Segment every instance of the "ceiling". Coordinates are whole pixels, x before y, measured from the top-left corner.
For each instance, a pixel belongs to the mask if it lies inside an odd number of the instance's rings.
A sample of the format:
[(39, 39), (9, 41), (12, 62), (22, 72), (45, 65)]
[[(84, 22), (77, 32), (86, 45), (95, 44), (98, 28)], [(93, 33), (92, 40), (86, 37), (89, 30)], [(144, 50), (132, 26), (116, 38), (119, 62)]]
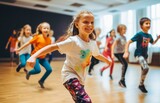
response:
[(81, 10), (87, 10), (91, 11), (96, 15), (102, 15), (110, 13), (117, 13), (125, 10), (134, 9), (142, 8), (152, 4), (160, 3), (160, 0), (0, 0), (0, 4), (3, 4), (8, 5), (21, 7), (26, 8), (39, 10), (51, 12), (68, 15), (76, 15), (74, 14)]

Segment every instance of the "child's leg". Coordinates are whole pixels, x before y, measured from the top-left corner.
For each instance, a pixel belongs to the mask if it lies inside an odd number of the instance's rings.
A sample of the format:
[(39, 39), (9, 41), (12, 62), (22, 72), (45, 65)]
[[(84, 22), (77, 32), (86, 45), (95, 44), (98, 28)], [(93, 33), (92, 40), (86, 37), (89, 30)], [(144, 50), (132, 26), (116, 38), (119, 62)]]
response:
[(19, 63), (19, 55), (17, 55), (14, 51), (15, 58), (16, 60), (15, 61), (18, 66)]
[(51, 62), (53, 57), (53, 53), (52, 51), (50, 55), (49, 53), (49, 59), (48, 60), (50, 64)]
[(112, 62), (110, 68), (110, 74), (111, 76), (113, 72), (114, 62), (114, 61), (111, 57)]
[(30, 75), (37, 74), (41, 72), (41, 69), (39, 63), (39, 59), (36, 59), (36, 62), (34, 68), (27, 73), (26, 74), (26, 79), (29, 80)]
[(127, 61), (123, 58), (123, 53), (117, 53), (119, 54), (115, 54), (115, 55), (122, 65), (122, 69), (121, 80), (119, 81), (119, 85), (122, 87), (126, 87), (125, 78), (125, 76), (128, 65)]
[(25, 54), (21, 54), (23, 55), (20, 55), (20, 63), (16, 69), (17, 72), (19, 72), (22, 67), (25, 67), (26, 63)]
[[(100, 75), (102, 76), (104, 70), (105, 70), (110, 67), (110, 65), (107, 65), (103, 66), (100, 70)], [(110, 58), (111, 59), (109, 55), (103, 55), (107, 58)]]
[(39, 63), (39, 59), (36, 59), (36, 63), (33, 69), (28, 72), (29, 75), (36, 74), (40, 73), (41, 71), (41, 69)]
[(63, 84), (70, 93), (71, 94), (73, 99), (75, 102), (76, 103), (92, 103), (91, 99), (90, 98), (86, 92), (85, 91), (84, 86), (80, 84), (79, 80), (76, 78), (72, 78), (74, 79), (71, 79), (67, 81)]
[(90, 74), (94, 66), (95, 65), (99, 63), (99, 60), (98, 60), (92, 56), (91, 61), (91, 63), (89, 67), (88, 73)]
[(52, 71), (52, 69), (48, 61), (49, 60), (44, 59), (40, 59), (40, 61), (39, 61), (42, 66), (46, 69), (46, 71), (42, 78), (41, 77), (40, 82), (44, 83), (45, 79), (49, 76)]
[(144, 81), (148, 72), (149, 68), (149, 67), (146, 61), (143, 56), (139, 56), (141, 57), (138, 57), (139, 62), (141, 66), (142, 71), (141, 76), (140, 85), (143, 85), (144, 83)]
[(26, 65), (28, 58), (29, 60), (30, 54), (26, 53), (28, 54), (25, 54), (25, 61), (24, 72), (28, 73), (28, 70), (26, 69)]
[(122, 65), (122, 69), (121, 80), (124, 80), (125, 79), (125, 75), (127, 70), (128, 65), (127, 61), (123, 58), (123, 53), (118, 53), (120, 54), (115, 54), (115, 55)]
[(139, 56), (141, 57), (138, 57), (139, 62), (141, 66), (142, 71), (141, 76), (141, 78), (139, 88), (143, 93), (147, 93), (148, 92), (145, 87), (144, 85), (144, 81), (148, 72), (149, 68), (149, 67), (146, 61), (143, 56)]
[(12, 64), (14, 60), (14, 52), (10, 52), (10, 56), (11, 62)]

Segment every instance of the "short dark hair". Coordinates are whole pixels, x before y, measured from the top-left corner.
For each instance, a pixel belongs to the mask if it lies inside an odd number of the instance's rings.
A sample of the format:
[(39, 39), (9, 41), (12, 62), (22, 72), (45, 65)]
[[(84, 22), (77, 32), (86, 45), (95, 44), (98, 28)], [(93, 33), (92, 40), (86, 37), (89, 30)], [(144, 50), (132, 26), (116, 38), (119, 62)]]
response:
[(147, 17), (142, 17), (139, 22), (139, 23), (141, 27), (145, 21), (152, 21)]

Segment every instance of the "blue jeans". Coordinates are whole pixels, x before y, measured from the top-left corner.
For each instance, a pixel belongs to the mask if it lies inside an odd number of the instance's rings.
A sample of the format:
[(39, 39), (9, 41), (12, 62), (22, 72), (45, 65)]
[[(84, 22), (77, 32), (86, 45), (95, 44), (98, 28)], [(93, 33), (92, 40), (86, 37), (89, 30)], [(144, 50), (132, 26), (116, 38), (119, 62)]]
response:
[(33, 69), (28, 72), (29, 75), (32, 75), (37, 74), (41, 72), (41, 69), (39, 64), (41, 64), (46, 70), (45, 74), (44, 74), (40, 80), (40, 82), (44, 82), (47, 77), (49, 76), (52, 71), (52, 69), (48, 61), (48, 59), (47, 61), (44, 57), (43, 59), (36, 59), (36, 63)]
[(27, 54), (21, 54), (20, 57), (20, 62), (21, 62), (19, 66), (21, 67), (19, 68), (25, 67), (27, 59), (30, 57), (30, 54), (26, 53)]

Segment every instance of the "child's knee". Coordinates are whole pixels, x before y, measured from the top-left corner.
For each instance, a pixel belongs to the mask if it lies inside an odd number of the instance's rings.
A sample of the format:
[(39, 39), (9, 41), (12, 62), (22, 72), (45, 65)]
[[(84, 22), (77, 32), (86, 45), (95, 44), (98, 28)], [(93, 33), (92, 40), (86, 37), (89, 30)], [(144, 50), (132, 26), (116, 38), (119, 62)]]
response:
[(145, 68), (144, 70), (143, 68), (142, 74), (145, 75), (148, 73), (149, 69), (150, 68)]
[(46, 70), (48, 71), (46, 72), (51, 73), (52, 72), (52, 68)]
[(36, 73), (40, 73), (42, 71), (40, 70), (36, 70)]
[(21, 63), (21, 67), (25, 67), (26, 63)]

